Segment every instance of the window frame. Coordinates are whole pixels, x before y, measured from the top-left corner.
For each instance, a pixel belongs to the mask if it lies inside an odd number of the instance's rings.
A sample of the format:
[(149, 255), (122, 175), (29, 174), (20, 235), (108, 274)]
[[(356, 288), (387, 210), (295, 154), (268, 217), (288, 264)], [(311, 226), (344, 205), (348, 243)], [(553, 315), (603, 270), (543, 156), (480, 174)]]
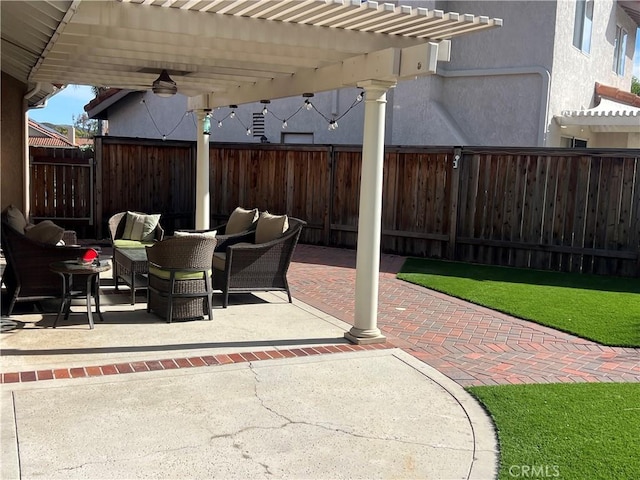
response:
[(614, 49), (613, 70), (616, 75), (624, 76), (626, 65), (626, 55), (628, 36), (628, 31), (619, 25), (616, 25), (616, 34), (614, 40)]
[(591, 46), (591, 40), (593, 28), (594, 0), (576, 0), (576, 8), (573, 38), (573, 46), (575, 47), (584, 53), (590, 54)]

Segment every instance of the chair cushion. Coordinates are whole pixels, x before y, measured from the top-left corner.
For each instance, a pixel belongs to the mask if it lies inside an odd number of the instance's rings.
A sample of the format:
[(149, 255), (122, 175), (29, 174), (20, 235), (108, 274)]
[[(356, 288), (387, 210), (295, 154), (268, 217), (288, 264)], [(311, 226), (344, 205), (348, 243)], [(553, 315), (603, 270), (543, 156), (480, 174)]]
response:
[(49, 220), (45, 220), (26, 229), (25, 233), (25, 237), (38, 242), (51, 245), (56, 245), (61, 241), (64, 233), (64, 228), (60, 227)]
[(249, 210), (239, 207), (237, 207), (230, 216), (225, 229), (225, 234), (228, 235), (240, 233), (249, 229), (254, 222), (258, 220), (259, 215), (258, 208)]
[(144, 248), (147, 246), (152, 246), (156, 242), (144, 242), (135, 240), (121, 239), (116, 239), (113, 243), (114, 247), (119, 248)]
[(212, 263), (213, 268), (217, 270), (223, 271), (225, 270), (226, 258), (226, 253), (224, 252), (214, 252)]
[[(226, 264), (226, 251), (217, 251), (214, 252), (212, 264), (213, 268), (219, 270), (224, 271)], [(245, 242), (241, 242), (233, 245), (235, 247), (250, 246), (255, 244)]]
[(255, 242), (257, 244), (265, 243), (276, 239), (282, 236), (282, 235), (288, 228), (288, 219), (287, 215), (273, 215), (266, 211), (261, 213), (256, 227)]
[[(182, 271), (177, 271), (175, 275), (175, 280), (195, 280), (203, 278), (202, 272)], [(163, 279), (168, 280), (170, 279), (170, 272), (151, 265), (149, 267), (149, 274), (150, 274)], [(207, 274), (211, 275), (212, 271), (208, 269)]]
[(201, 232), (197, 232), (175, 231), (174, 233), (174, 237), (182, 237), (193, 236), (207, 238), (216, 238), (217, 230), (211, 230), (213, 231)]
[(21, 210), (13, 205), (9, 205), (5, 210), (6, 219), (8, 224), (14, 229), (19, 232), (23, 234), (25, 233), (25, 227), (27, 226), (27, 222)]
[(160, 218), (160, 214), (146, 215), (128, 211), (127, 214), (124, 232), (122, 238), (126, 240), (135, 240), (148, 242), (154, 240), (154, 232), (158, 223)]

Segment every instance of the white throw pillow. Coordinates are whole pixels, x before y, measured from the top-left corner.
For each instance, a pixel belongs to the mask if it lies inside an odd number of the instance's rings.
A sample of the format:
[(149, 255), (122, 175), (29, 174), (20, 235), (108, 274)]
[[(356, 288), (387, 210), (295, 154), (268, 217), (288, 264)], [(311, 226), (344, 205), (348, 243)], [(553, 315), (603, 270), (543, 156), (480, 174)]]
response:
[(174, 233), (174, 237), (178, 237), (197, 236), (209, 238), (216, 238), (217, 230), (212, 230), (214, 231), (201, 232), (197, 232), (175, 231)]

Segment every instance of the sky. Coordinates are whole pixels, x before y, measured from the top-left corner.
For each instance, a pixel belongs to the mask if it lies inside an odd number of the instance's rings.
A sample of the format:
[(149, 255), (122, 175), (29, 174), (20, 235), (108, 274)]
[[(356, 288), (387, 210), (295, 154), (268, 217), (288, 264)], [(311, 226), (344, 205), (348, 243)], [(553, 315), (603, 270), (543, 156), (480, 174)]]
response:
[(70, 85), (49, 99), (45, 107), (29, 110), (29, 118), (41, 123), (50, 123), (58, 125), (73, 125), (73, 117), (79, 117), (84, 111), (84, 106), (90, 102), (94, 97), (90, 86)]
[[(84, 106), (92, 100), (94, 97), (90, 86), (70, 85), (61, 92), (52, 97), (44, 108), (38, 109), (33, 109), (29, 111), (29, 117), (34, 120), (41, 123), (50, 123), (60, 125), (73, 125), (73, 117), (77, 117), (84, 112)], [(634, 58), (633, 73), (636, 78), (640, 78), (640, 28), (637, 35)]]

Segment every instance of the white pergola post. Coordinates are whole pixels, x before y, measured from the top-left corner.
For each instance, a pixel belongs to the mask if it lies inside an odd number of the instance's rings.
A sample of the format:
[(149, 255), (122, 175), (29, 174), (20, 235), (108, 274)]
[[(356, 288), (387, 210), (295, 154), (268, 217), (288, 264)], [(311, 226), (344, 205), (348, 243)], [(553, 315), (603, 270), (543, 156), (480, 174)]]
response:
[(382, 203), (383, 170), (384, 152), (386, 97), (387, 90), (395, 86), (395, 82), (370, 80), (357, 84), (365, 90), (364, 130), (358, 227), (356, 273), (355, 311), (354, 326), (344, 335), (347, 339), (357, 344), (383, 343), (386, 339), (377, 327), (377, 319)]
[(199, 230), (204, 229), (209, 229), (210, 225), (210, 203), (209, 160), (209, 134), (204, 132), (204, 121), (208, 111), (199, 109), (195, 110), (197, 130), (197, 153), (196, 176), (196, 199), (195, 222), (195, 228)]

